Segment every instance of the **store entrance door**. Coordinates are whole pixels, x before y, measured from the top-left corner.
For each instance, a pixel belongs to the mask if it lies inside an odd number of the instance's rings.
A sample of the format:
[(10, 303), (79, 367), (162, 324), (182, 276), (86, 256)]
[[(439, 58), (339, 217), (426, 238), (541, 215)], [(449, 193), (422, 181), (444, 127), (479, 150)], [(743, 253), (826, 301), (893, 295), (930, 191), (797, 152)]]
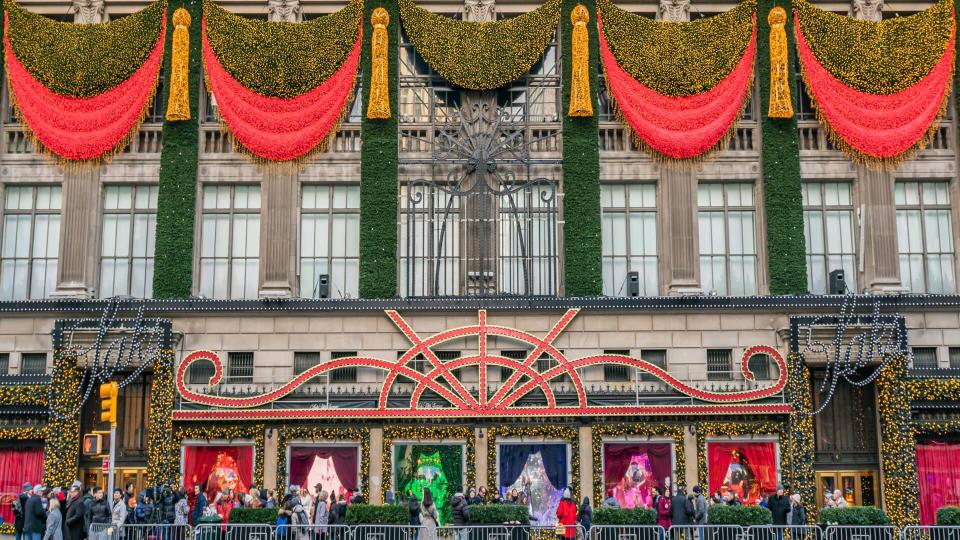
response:
[[(135, 494), (146, 488), (147, 476), (147, 469), (144, 467), (120, 467), (116, 468), (115, 483), (116, 488), (124, 489), (128, 482), (133, 482), (134, 486)], [(105, 489), (107, 488), (108, 474), (99, 468), (88, 468), (83, 470), (83, 484), (86, 486), (99, 486)]]
[(840, 489), (849, 506), (879, 506), (878, 485), (877, 481), (878, 473), (872, 470), (848, 470), (846, 471), (820, 471), (816, 473), (817, 483), (817, 503), (819, 508), (823, 509), (826, 495), (833, 493), (835, 489)]

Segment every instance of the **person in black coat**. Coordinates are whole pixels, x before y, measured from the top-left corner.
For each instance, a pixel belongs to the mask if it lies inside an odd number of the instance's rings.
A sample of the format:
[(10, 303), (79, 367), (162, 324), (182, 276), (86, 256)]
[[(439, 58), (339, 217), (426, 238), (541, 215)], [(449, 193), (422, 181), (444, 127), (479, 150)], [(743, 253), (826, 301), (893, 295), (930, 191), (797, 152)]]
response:
[(112, 517), (112, 509), (110, 504), (105, 498), (103, 489), (98, 486), (93, 489), (93, 498), (87, 506), (86, 510), (87, 514), (86, 522), (91, 526), (98, 525), (110, 524)]
[(18, 509), (15, 504), (13, 511), (14, 517), (15, 540), (21, 540), (23, 535), (24, 521), (24, 510), (28, 499), (32, 492), (33, 486), (29, 482), (22, 485), (23, 491), (19, 494), (16, 502), (20, 504)]
[(772, 515), (772, 523), (776, 526), (784, 526), (788, 525), (787, 520), (787, 515), (790, 510), (790, 502), (785, 493), (783, 484), (777, 484), (777, 489), (775, 495), (770, 496), (767, 502), (767, 506)]
[(462, 492), (462, 487), (458, 487), (451, 500), (451, 507), (453, 522), (454, 526), (466, 526), (469, 520), (468, 513), (468, 503)]
[(64, 520), (64, 540), (82, 540), (84, 532), (85, 520), (85, 504), (80, 492), (80, 485), (76, 481), (70, 488), (66, 500), (66, 510)]
[(675, 526), (689, 525), (694, 512), (692, 502), (688, 499), (682, 486), (678, 486), (676, 493), (671, 499), (671, 511), (672, 525)]
[(42, 499), (40, 495), (43, 491), (43, 485), (34, 486), (32, 493), (24, 507), (24, 528), (23, 530), (27, 540), (41, 540), (46, 530), (46, 524), (47, 514), (44, 508)]
[(207, 497), (199, 484), (194, 486), (195, 500), (191, 515), (193, 525), (195, 526), (199, 524), (204, 510), (207, 506)]
[(159, 496), (156, 501), (155, 506), (158, 516), (159, 523), (166, 524), (170, 524), (174, 523), (175, 517), (175, 506), (178, 499), (177, 495), (169, 487), (165, 485), (162, 488)]

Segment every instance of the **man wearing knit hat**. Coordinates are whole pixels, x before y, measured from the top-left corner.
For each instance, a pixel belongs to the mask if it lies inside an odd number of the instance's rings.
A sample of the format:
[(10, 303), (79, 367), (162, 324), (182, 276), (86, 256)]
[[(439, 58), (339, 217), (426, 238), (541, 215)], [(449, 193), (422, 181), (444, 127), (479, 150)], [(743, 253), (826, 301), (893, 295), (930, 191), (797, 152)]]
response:
[(14, 502), (13, 507), (15, 535), (15, 540), (21, 540), (23, 536), (24, 522), (24, 510), (28, 499), (32, 491), (33, 487), (31, 483), (28, 482), (23, 484), (22, 491)]

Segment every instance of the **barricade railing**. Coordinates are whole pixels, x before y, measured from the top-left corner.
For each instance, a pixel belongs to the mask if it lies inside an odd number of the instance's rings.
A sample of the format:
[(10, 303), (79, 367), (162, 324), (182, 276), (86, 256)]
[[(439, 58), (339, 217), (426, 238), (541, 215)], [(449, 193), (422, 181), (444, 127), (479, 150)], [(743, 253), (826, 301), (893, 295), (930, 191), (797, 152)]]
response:
[[(92, 524), (89, 529), (89, 540), (557, 540), (556, 527), (532, 525), (488, 525), (448, 526), (433, 528), (409, 525), (294, 525), (201, 523), (195, 526), (167, 524), (129, 524), (114, 528), (111, 524)], [(654, 525), (594, 525), (588, 530), (577, 524), (568, 528), (576, 534), (567, 537), (579, 540), (960, 540), (960, 527), (946, 526), (910, 526), (900, 529), (894, 526), (847, 526), (843, 525), (787, 526), (766, 525), (745, 527), (734, 525), (681, 525), (667, 529)]]
[(815, 526), (797, 526), (775, 525), (762, 525), (760, 526), (751, 526), (747, 528), (747, 540), (823, 540), (823, 528)]
[(671, 527), (666, 531), (668, 540), (746, 540), (746, 529), (737, 525), (676, 525)]
[(903, 529), (901, 536), (901, 540), (960, 540), (960, 527), (956, 526), (908, 526)]
[(900, 540), (900, 530), (895, 526), (867, 526), (845, 525), (830, 525), (826, 527), (825, 536), (825, 540)]
[(592, 525), (588, 532), (589, 540), (664, 540), (666, 536), (665, 530), (661, 527), (656, 525)]

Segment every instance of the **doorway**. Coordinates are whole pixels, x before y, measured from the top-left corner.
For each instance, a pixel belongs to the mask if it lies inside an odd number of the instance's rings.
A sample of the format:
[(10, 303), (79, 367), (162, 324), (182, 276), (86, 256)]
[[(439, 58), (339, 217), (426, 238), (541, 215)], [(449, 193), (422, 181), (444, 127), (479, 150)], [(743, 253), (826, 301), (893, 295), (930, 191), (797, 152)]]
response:
[(849, 506), (879, 506), (879, 498), (877, 478), (877, 471), (869, 470), (842, 470), (840, 471), (821, 471), (816, 473), (817, 487), (817, 503), (820, 508), (824, 507), (825, 496), (835, 490), (840, 489)]

